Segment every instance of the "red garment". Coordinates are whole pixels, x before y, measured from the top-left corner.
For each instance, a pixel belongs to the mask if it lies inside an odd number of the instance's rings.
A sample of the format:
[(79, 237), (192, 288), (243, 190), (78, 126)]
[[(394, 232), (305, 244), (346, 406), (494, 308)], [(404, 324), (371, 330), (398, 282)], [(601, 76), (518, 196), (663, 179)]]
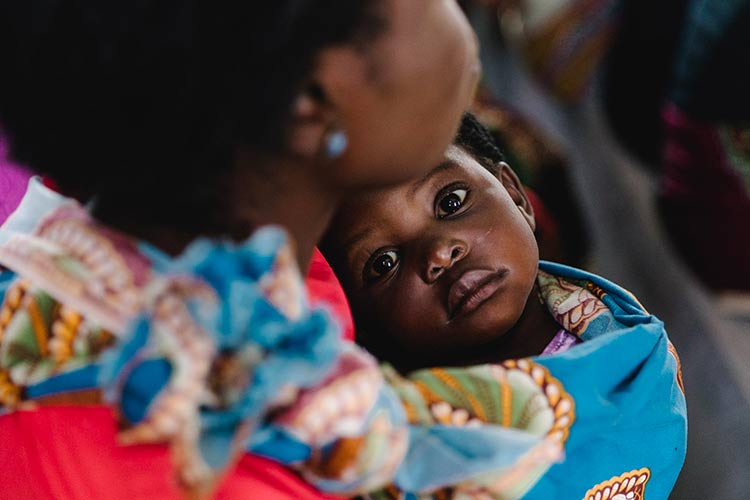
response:
[[(115, 437), (116, 429), (114, 416), (111, 409), (101, 406), (75, 407), (46, 407), (28, 411), (19, 411), (0, 417), (0, 432), (3, 442), (0, 448), (0, 466), (3, 472), (0, 484), (0, 497), (10, 499), (121, 500), (177, 500), (182, 498), (174, 478), (167, 445), (117, 446)], [(214, 498), (222, 500), (238, 499), (289, 500), (330, 500), (331, 498), (316, 491), (302, 480), (278, 464), (246, 453), (219, 488)]]
[(312, 260), (306, 279), (306, 284), (312, 305), (323, 303), (330, 310), (339, 322), (342, 332), (342, 336), (347, 340), (354, 340), (354, 326), (349, 304), (342, 288), (332, 269), (318, 249), (316, 248), (313, 255)]
[[(169, 500), (181, 498), (172, 470), (167, 445), (117, 446), (116, 441), (116, 422), (111, 409), (103, 406), (50, 406), (27, 411), (19, 411), (0, 417), (0, 434), (2, 441), (0, 448), (0, 498), (16, 499), (115, 500)], [(246, 453), (219, 487), (215, 496), (216, 500), (329, 500), (333, 498), (318, 492), (297, 476), (277, 463)], [(353, 324), (344, 294), (330, 267), (320, 253), (316, 250), (306, 282), (312, 303), (327, 302), (331, 311), (340, 319), (346, 339), (353, 339)]]

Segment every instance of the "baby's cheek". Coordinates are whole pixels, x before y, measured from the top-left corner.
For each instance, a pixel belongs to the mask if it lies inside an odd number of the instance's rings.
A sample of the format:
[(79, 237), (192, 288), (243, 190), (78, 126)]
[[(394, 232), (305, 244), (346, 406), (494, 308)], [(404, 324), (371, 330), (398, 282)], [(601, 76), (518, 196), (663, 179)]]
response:
[(433, 336), (439, 326), (440, 311), (436, 309), (435, 305), (425, 294), (414, 291), (410, 293), (399, 293), (392, 296), (387, 305), (379, 311), (383, 322), (387, 324), (389, 329), (399, 340), (408, 345), (420, 345)]

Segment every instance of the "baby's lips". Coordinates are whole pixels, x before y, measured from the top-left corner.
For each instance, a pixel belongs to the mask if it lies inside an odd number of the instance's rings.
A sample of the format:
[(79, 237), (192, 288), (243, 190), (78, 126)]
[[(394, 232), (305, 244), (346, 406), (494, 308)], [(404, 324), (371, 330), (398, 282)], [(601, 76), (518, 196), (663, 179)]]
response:
[(463, 273), (453, 284), (450, 288), (448, 296), (448, 305), (449, 315), (452, 317), (466, 296), (492, 277), (497, 272), (490, 270), (479, 269), (477, 270), (470, 270)]

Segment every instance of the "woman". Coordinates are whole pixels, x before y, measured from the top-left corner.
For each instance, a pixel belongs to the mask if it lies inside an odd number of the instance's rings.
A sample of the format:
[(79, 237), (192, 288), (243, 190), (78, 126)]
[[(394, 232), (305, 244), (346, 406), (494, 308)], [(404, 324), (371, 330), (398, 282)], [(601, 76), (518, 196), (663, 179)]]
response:
[[(478, 75), (477, 42), (453, 0), (287, 1), (254, 3), (173, 1), (81, 4), (62, 0), (57, 2), (4, 2), (0, 9), (0, 44), (5, 77), (0, 84), (0, 119), (16, 160), (55, 179), (65, 194), (93, 202), (93, 220), (77, 206), (66, 205), (40, 222), (35, 234), (2, 250), (5, 283), (0, 393), (3, 397), (2, 434), (7, 437), (0, 465), (17, 472), (2, 483), (8, 497), (125, 498), (178, 498), (185, 487), (191, 494), (264, 498), (319, 498), (318, 494), (275, 465), (253, 457), (229, 452), (252, 436), (258, 450), (280, 438), (256, 426), (270, 405), (292, 419), (283, 379), (288, 373), (307, 374), (318, 383), (327, 374), (315, 365), (337, 368), (333, 375), (371, 372), (371, 362), (351, 355), (345, 368), (330, 361), (339, 354), (315, 314), (306, 314), (282, 236), (270, 230), (242, 245), (215, 243), (218, 238), (243, 242), (258, 227), (270, 224), (285, 226), (297, 246), (292, 259), (304, 268), (340, 199), (364, 188), (388, 185), (422, 173), (441, 158), (473, 93)], [(258, 356), (275, 361), (273, 345), (259, 355), (223, 330), (221, 318), (238, 316), (231, 303), (248, 280), (245, 299), (269, 316), (245, 318), (254, 335), (272, 323), (304, 345), (306, 328), (320, 334), (309, 342), (322, 359), (283, 358), (299, 370), (261, 372), (276, 382), (259, 380)], [(192, 330), (157, 320), (174, 298), (183, 320), (202, 316), (187, 306), (212, 302), (221, 311)], [(167, 405), (164, 392), (179, 387), (181, 375), (206, 384), (207, 394), (170, 393), (172, 406)], [(101, 253), (73, 252), (90, 235)], [(179, 406), (184, 420), (171, 420), (157, 410)], [(185, 331), (192, 342), (168, 349)], [(312, 384), (289, 378), (297, 392)], [(381, 480), (367, 476), (355, 489)], [(309, 468), (311, 476), (326, 478), (326, 472)], [(201, 277), (200, 285), (182, 278)], [(97, 265), (86, 258), (101, 255)]]

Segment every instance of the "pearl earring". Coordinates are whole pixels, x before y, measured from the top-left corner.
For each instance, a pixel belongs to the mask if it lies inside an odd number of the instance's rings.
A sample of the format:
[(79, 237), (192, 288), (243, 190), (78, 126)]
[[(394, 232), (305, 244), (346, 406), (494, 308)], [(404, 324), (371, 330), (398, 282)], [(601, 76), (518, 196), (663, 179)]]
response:
[(326, 134), (324, 148), (325, 156), (330, 159), (335, 159), (340, 157), (346, 150), (348, 146), (348, 137), (345, 131), (338, 129), (333, 129)]

